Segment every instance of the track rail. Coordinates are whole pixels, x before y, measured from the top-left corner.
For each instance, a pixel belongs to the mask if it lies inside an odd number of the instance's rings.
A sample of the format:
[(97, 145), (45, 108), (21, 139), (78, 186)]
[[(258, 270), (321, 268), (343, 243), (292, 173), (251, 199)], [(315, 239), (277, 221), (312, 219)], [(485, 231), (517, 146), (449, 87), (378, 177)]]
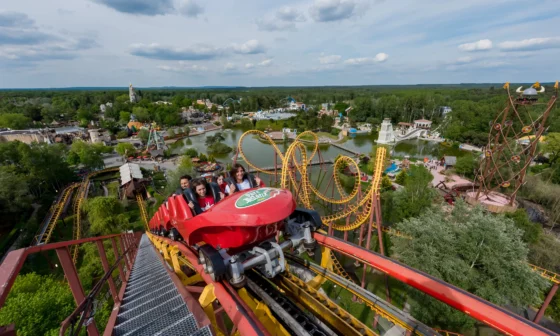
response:
[(65, 205), (73, 191), (81, 185), (78, 183), (74, 183), (66, 187), (62, 192), (62, 197), (51, 207), (48, 221), (46, 224), (46, 228), (43, 232), (38, 234), (35, 238), (35, 244), (33, 245), (45, 244), (49, 242), (53, 232), (58, 220), (64, 209)]
[(398, 280), (419, 290), (482, 322), (507, 335), (516, 335), (523, 336), (556, 335), (555, 333), (510, 312), (470, 293), (420, 271), (378, 254), (334, 237), (330, 237), (314, 232), (314, 237), (319, 244), (349, 256), (365, 264), (381, 271)]
[(317, 274), (321, 275), (330, 281), (347, 290), (361, 300), (373, 311), (377, 314), (388, 320), (394, 324), (412, 332), (416, 335), (422, 335), (431, 336), (436, 334), (435, 330), (418, 321), (408, 314), (390, 304), (363, 288), (353, 282), (318, 265), (298, 257), (290, 254), (286, 254), (286, 258), (292, 261), (307, 268)]

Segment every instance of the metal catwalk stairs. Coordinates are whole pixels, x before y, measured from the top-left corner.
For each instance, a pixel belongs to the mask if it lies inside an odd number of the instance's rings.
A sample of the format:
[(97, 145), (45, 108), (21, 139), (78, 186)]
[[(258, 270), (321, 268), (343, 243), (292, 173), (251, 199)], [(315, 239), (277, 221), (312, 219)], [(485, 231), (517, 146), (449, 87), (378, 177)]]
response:
[(194, 316), (189, 310), (166, 270), (164, 265), (146, 235), (143, 235), (125, 292), (113, 332), (114, 336), (133, 335), (163, 335), (167, 336), (178, 335), (208, 336), (212, 335), (209, 325), (199, 330)]

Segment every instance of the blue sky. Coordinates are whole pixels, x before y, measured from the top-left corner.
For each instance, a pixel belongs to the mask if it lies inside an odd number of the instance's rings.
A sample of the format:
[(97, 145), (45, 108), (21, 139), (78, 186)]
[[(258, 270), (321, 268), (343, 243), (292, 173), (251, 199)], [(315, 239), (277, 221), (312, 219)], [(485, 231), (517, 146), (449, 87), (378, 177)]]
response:
[(322, 0), (299, 1), (228, 0), (20, 0), (3, 2), (0, 7), (0, 88), (15, 88), (89, 86), (126, 86), (131, 83), (138, 87), (228, 85), (256, 86), (359, 85), (444, 83), (556, 81), (560, 75), (557, 70), (560, 51), (560, 8), (557, 0), (542, 0), (535, 2), (512, 0)]

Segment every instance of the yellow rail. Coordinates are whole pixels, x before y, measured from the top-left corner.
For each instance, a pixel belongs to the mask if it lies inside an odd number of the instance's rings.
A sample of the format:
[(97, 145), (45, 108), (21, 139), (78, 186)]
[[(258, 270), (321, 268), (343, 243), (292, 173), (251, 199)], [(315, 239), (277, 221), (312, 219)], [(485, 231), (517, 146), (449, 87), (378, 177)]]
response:
[(344, 278), (350, 281), (355, 282), (346, 271), (341, 264), (338, 259), (335, 255), (333, 251), (331, 249), (330, 256), (333, 262), (333, 271)]
[[(374, 195), (379, 196), (381, 176), (386, 155), (386, 149), (382, 147), (377, 148), (374, 174), (372, 181), (362, 199), (352, 204), (348, 204), (355, 200), (361, 187), (361, 173), (357, 162), (352, 158), (345, 156), (339, 156), (335, 161), (333, 178), (334, 184), (340, 195), (339, 199), (328, 197), (315, 188), (309, 177), (308, 166), (318, 150), (318, 137), (312, 132), (308, 131), (301, 133), (283, 154), (272, 139), (265, 133), (257, 130), (251, 130), (244, 133), (238, 141), (238, 151), (248, 166), (264, 174), (274, 174), (274, 172), (264, 170), (252, 163), (243, 152), (243, 139), (249, 135), (256, 135), (270, 143), (282, 163), (280, 187), (287, 189), (291, 187), (295, 190), (300, 190), (297, 194), (297, 201), (305, 207), (311, 209), (312, 205), (311, 198), (314, 195), (327, 203), (340, 205), (347, 204), (346, 209), (333, 215), (322, 216), (323, 223), (330, 225), (336, 230), (345, 231), (354, 230), (366, 222), (371, 216)], [(352, 165), (357, 173), (355, 177), (354, 187), (350, 194), (346, 194), (340, 180), (338, 172), (343, 164)], [(312, 154), (308, 158), (306, 147), (300, 139), (305, 136), (312, 136), (315, 144)], [(339, 224), (338, 221), (346, 218), (352, 215), (356, 216), (354, 222), (346, 224)], [(300, 182), (295, 178), (299, 172)]]
[(556, 284), (560, 284), (560, 275), (553, 272), (540, 267), (532, 264), (529, 264), (530, 267), (542, 277), (547, 279)]
[(50, 240), (60, 216), (69, 197), (72, 193), (74, 189), (81, 185), (78, 183), (74, 183), (67, 187), (62, 191), (63, 195), (60, 201), (56, 203), (56, 204), (52, 206), (53, 215), (50, 220), (48, 224), (47, 228), (43, 234), (36, 237), (36, 241), (40, 244), (47, 244)]
[(149, 231), (148, 226), (148, 216), (147, 212), (145, 208), (144, 201), (142, 196), (140, 193), (136, 193), (136, 198), (142, 219), (143, 220), (147, 230)]
[[(96, 171), (89, 174), (87, 176), (81, 184), (74, 205), (74, 224), (73, 239), (76, 240), (81, 239), (81, 209), (82, 203), (84, 198), (88, 198), (86, 192), (87, 192), (90, 179), (98, 175), (109, 172), (119, 171), (119, 167), (113, 167), (105, 169)], [(72, 247), (72, 257), (75, 264), (78, 256), (78, 246), (76, 245)]]

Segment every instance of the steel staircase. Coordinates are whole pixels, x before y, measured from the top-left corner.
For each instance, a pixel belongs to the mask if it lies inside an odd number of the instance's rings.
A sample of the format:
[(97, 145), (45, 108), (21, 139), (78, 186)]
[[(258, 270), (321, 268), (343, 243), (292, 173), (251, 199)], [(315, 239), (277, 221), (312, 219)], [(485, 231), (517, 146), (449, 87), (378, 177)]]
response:
[(145, 234), (143, 234), (138, 251), (125, 292), (113, 332), (114, 336), (133, 335), (179, 335), (208, 336), (212, 335), (209, 325), (199, 330), (194, 316), (188, 309), (179, 292), (172, 281), (156, 251)]

